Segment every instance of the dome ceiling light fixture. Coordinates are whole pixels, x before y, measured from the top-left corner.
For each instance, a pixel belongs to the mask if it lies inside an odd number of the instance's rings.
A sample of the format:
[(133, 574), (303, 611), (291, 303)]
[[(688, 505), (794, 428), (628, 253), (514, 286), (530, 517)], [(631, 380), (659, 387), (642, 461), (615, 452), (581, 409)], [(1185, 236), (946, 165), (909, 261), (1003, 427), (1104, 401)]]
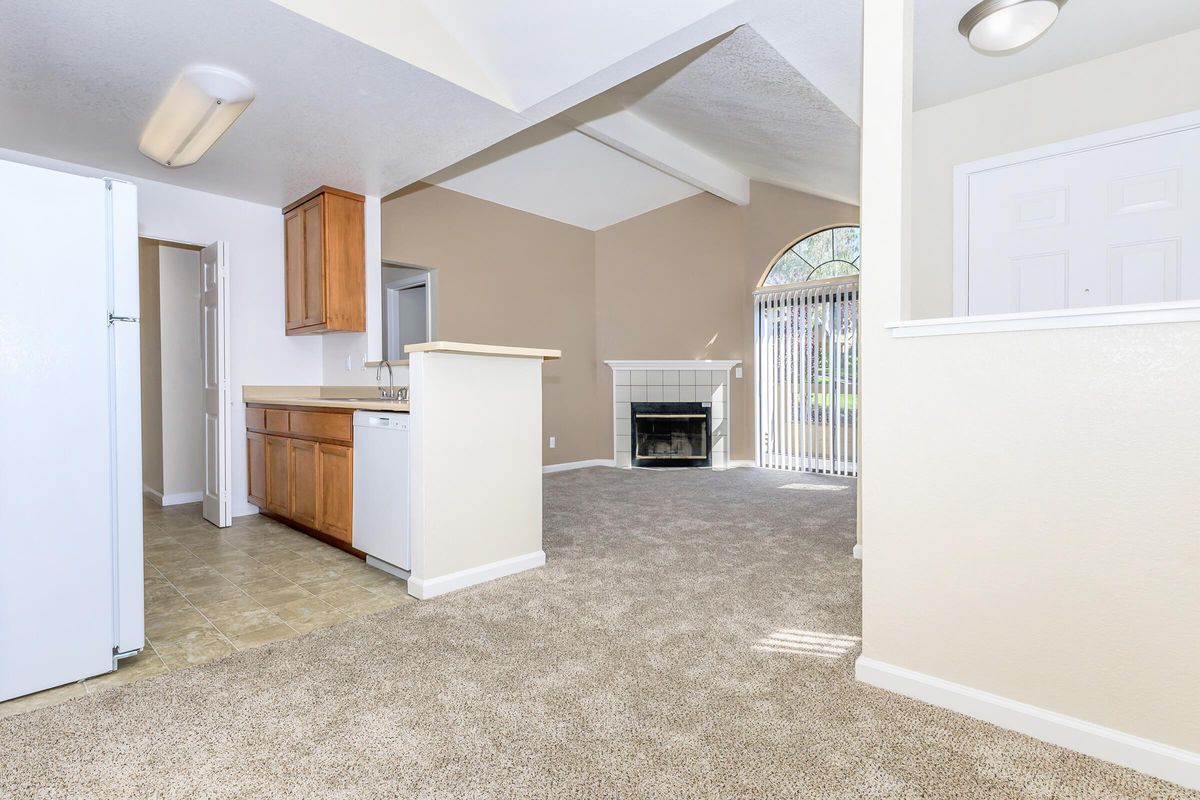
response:
[(1068, 0), (983, 0), (968, 11), (959, 22), (959, 31), (977, 51), (991, 55), (1002, 55), (1014, 52), (1030, 44), (1044, 34), (1056, 20), (1060, 10)]

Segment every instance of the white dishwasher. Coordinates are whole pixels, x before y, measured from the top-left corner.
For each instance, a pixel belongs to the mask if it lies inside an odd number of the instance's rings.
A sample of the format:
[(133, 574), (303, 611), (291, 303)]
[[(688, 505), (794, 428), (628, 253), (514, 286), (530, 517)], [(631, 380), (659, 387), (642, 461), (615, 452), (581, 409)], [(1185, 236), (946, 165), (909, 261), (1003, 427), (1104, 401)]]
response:
[(354, 435), (353, 494), (353, 546), (366, 553), (368, 564), (407, 579), (411, 567), (410, 504), (410, 417), (408, 413), (381, 412), (360, 410), (353, 414)]

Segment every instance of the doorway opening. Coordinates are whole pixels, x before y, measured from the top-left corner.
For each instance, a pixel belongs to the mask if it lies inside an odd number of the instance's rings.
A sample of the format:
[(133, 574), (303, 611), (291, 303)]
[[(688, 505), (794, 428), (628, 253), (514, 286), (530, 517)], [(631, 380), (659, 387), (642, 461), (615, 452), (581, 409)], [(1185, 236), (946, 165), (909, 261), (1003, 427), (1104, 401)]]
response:
[(223, 528), (233, 521), (229, 502), (230, 464), (229, 401), (226, 305), (227, 281), (224, 265), (225, 244), (217, 243), (206, 247), (146, 238), (139, 238), (139, 279), (142, 463), (143, 495), (161, 506), (203, 502), (204, 518)]
[(844, 225), (821, 229), (798, 239), (777, 257), (755, 294), (756, 422), (756, 464), (761, 467), (856, 476), (858, 464), (859, 353), (858, 349), (860, 237), (858, 225)]
[(382, 330), (383, 336), (383, 361), (402, 360), (406, 358), (404, 349), (406, 345), (427, 342), (433, 340), (434, 306), (434, 278), (431, 270), (384, 262), (381, 271)]

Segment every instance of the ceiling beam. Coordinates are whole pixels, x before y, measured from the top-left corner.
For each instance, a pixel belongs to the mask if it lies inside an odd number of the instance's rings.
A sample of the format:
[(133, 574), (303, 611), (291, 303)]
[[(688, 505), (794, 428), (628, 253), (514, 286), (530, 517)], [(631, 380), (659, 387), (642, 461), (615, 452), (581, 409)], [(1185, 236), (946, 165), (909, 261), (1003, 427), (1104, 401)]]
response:
[(628, 109), (601, 104), (598, 100), (579, 106), (564, 116), (578, 131), (629, 156), (694, 186), (738, 205), (747, 205), (749, 201), (749, 178), (743, 174), (649, 122)]

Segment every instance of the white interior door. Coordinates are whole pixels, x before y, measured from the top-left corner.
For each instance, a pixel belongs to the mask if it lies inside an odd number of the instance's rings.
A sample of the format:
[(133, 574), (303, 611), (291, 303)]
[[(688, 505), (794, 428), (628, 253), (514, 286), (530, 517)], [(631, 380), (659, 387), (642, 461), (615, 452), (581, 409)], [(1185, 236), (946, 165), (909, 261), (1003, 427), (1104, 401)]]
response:
[(1193, 128), (1080, 149), (971, 173), (968, 194), (968, 314), (991, 314), (1200, 299), (1200, 202), (1184, 203), (1188, 188), (1200, 186), (1200, 129)]
[(229, 527), (232, 521), (231, 496), (231, 403), (229, 375), (228, 330), (228, 248), (225, 242), (216, 242), (201, 251), (202, 275), (201, 347), (203, 364), (205, 484), (203, 502), (203, 517), (218, 527)]

